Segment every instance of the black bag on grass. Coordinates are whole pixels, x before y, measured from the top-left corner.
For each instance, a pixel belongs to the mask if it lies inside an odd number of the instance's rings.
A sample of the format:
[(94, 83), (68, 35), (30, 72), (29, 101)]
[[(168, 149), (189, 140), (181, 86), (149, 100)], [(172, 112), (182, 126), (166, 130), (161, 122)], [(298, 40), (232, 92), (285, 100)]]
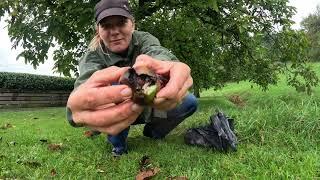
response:
[(234, 131), (234, 120), (227, 117), (221, 112), (219, 112), (215, 115), (210, 116), (210, 122), (208, 125), (195, 128), (192, 128), (187, 131), (184, 137), (185, 143), (191, 145), (196, 145), (206, 147), (213, 148), (220, 151), (228, 151), (229, 147), (231, 150), (236, 151), (237, 139), (233, 131)]

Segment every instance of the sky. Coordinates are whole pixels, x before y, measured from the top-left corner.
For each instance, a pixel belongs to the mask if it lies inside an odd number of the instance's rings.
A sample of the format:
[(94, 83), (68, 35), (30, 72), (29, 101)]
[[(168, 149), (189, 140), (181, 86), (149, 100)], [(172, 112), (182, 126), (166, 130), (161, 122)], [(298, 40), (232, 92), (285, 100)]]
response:
[[(52, 55), (49, 54), (49, 59), (45, 63), (40, 65), (37, 69), (33, 69), (33, 65), (27, 65), (24, 63), (24, 59), (20, 58), (19, 60), (16, 60), (16, 56), (21, 52), (21, 49), (11, 49), (12, 44), (8, 35), (7, 29), (5, 28), (6, 24), (2, 21), (0, 21), (0, 41), (1, 39), (0, 46), (0, 72), (18, 72), (35, 74), (55, 76), (60, 76), (59, 74), (53, 73), (52, 69), (54, 65), (54, 61), (52, 59)], [(297, 8), (297, 14), (293, 17), (293, 21), (295, 21), (294, 29), (299, 29), (301, 20), (316, 10), (316, 6), (320, 4), (320, 0), (290, 0), (288, 4)]]

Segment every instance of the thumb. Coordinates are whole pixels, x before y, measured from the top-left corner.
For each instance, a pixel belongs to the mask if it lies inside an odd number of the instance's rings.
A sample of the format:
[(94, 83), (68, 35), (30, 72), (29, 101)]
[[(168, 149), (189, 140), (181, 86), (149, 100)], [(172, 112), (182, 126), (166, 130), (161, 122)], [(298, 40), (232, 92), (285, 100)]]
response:
[(166, 61), (158, 60), (153, 58), (153, 57), (146, 55), (142, 54), (144, 55), (139, 55), (136, 59), (136, 61), (133, 67), (136, 71), (139, 71), (139, 69), (143, 69), (147, 68), (147, 69), (151, 70), (157, 74), (164, 74), (168, 73), (168, 72), (170, 68), (165, 64), (169, 63)]
[(92, 75), (89, 79), (88, 82), (96, 84), (101, 84), (106, 85), (114, 83), (119, 81), (120, 77), (126, 72), (129, 67), (120, 68), (115, 66), (111, 66), (111, 67), (97, 71), (94, 73)]

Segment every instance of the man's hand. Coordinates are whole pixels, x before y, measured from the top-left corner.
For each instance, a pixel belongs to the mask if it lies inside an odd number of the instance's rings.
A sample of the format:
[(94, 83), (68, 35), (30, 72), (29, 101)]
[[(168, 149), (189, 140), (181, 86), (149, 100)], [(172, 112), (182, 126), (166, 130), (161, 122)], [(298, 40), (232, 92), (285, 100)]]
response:
[(80, 86), (70, 95), (66, 106), (71, 110), (73, 121), (77, 124), (82, 124), (93, 129), (112, 135), (116, 135), (135, 121), (143, 109), (143, 108), (134, 103), (130, 100), (132, 95), (131, 89), (125, 85), (111, 85), (118, 82), (120, 77), (128, 68), (119, 68), (114, 66), (101, 70), (97, 71), (84, 83)]
[(145, 55), (141, 55), (137, 57), (136, 62), (133, 66), (136, 70), (143, 67), (146, 67), (152, 70), (157, 74), (162, 75), (169, 78), (169, 80), (165, 87), (162, 88), (157, 94), (155, 99), (153, 103), (153, 107), (157, 109), (164, 110), (168, 110), (172, 109), (178, 105), (181, 101), (187, 94), (189, 88), (193, 85), (193, 80), (190, 73), (191, 71), (188, 65), (180, 62), (169, 61), (165, 61), (157, 60), (149, 56)]

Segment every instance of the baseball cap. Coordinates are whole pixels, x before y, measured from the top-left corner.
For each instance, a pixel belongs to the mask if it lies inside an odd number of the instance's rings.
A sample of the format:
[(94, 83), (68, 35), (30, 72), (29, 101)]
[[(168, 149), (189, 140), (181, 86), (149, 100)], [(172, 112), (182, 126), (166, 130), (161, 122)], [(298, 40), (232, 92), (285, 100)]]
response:
[(109, 16), (113, 16), (117, 15), (126, 17), (132, 19), (133, 19), (133, 17), (129, 8), (129, 5), (128, 0), (102, 0), (96, 4), (95, 9), (95, 19), (97, 24), (104, 18), (108, 17)]

